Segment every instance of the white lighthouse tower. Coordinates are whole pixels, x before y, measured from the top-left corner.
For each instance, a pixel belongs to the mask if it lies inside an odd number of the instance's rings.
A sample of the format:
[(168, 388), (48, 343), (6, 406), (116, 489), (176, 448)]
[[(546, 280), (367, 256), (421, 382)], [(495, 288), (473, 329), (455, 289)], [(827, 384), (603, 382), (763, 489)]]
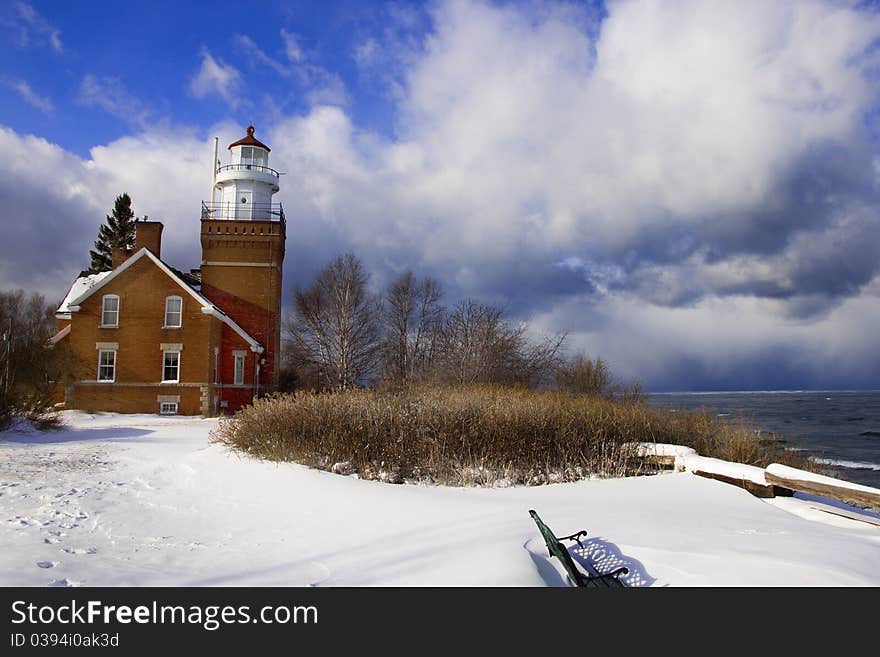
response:
[(204, 211), (212, 219), (270, 221), (277, 218), (280, 208), (276, 207), (273, 212), (272, 195), (279, 191), (279, 173), (268, 166), (270, 148), (254, 137), (254, 126), (247, 127), (247, 133), (245, 137), (229, 145), (228, 149), (230, 154), (229, 163), (221, 166), (217, 156), (217, 140), (215, 139), (212, 194)]

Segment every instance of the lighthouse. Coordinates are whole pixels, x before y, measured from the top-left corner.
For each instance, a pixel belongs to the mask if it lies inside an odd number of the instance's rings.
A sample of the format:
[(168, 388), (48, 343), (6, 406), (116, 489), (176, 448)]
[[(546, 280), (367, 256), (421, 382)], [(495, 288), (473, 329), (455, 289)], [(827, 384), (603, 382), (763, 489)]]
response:
[[(228, 145), (229, 159), (227, 164), (220, 163), (217, 156), (217, 142), (215, 138), (210, 198), (202, 204), (201, 234), (202, 256), (200, 271), (202, 293), (216, 303), (246, 331), (265, 346), (265, 351), (256, 363), (253, 378), (257, 393), (272, 389), (276, 386), (280, 360), (280, 332), (282, 289), (282, 269), (285, 252), (286, 223), (282, 204), (273, 202), (273, 195), (279, 191), (279, 172), (269, 166), (270, 148), (255, 137), (254, 126), (248, 126), (244, 137)], [(223, 372), (222, 363), (220, 375), (226, 380), (241, 380), (240, 374)], [(222, 392), (227, 398), (237, 392), (227, 386)], [(244, 397), (249, 391), (243, 390), (239, 393)]]
[(114, 252), (112, 270), (91, 274), (84, 272), (76, 278), (56, 311), (58, 331), (49, 344), (66, 346), (71, 356), (72, 369), (54, 392), (70, 408), (94, 411), (205, 415), (235, 412), (278, 386), (279, 373), (282, 278), (287, 223), (282, 206), (271, 199), (279, 190), (279, 172), (269, 167), (269, 147), (255, 138), (253, 125), (248, 127), (244, 137), (229, 145), (229, 161), (224, 165), (217, 160), (218, 140), (214, 141), (210, 196), (202, 202), (200, 226), (201, 266), (184, 273), (162, 260), (162, 223), (137, 221), (134, 249)]
[(213, 218), (251, 220), (270, 220), (273, 215), (272, 202), (272, 195), (279, 191), (279, 173), (270, 167), (268, 163), (270, 148), (254, 137), (255, 128), (251, 125), (247, 129), (245, 137), (229, 145), (229, 162), (225, 165), (220, 165), (216, 155), (217, 139), (215, 143), (214, 172), (211, 197), (207, 207)]

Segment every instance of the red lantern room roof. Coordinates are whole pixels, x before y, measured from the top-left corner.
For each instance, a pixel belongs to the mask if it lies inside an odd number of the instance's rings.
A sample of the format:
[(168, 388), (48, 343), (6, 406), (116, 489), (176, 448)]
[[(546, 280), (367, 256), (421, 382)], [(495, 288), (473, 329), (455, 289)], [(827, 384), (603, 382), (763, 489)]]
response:
[(229, 145), (228, 150), (236, 146), (254, 146), (262, 148), (269, 152), (271, 149), (254, 137), (254, 126), (251, 125), (247, 127), (247, 135), (243, 138)]

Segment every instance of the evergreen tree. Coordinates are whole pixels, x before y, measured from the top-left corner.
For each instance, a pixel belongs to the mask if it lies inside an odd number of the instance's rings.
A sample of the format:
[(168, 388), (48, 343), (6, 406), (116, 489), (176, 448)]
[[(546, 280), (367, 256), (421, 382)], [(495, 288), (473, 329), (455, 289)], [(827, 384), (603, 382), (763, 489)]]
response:
[(98, 238), (94, 243), (95, 249), (90, 251), (91, 263), (89, 271), (94, 273), (112, 270), (112, 252), (114, 248), (132, 249), (135, 242), (135, 224), (136, 220), (131, 209), (131, 199), (126, 192), (116, 197), (112, 214), (106, 216), (106, 222), (100, 226)]

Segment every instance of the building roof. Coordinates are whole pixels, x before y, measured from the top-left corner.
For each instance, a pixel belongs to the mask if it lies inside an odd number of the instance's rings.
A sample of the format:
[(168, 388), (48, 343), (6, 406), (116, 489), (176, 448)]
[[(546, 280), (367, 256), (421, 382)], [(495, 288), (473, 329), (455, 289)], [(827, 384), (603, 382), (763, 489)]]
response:
[(73, 283), (64, 298), (56, 312), (57, 319), (70, 319), (70, 306), (72, 301), (81, 296), (108, 275), (112, 273), (111, 271), (106, 271), (92, 274), (81, 272), (79, 277)]
[(149, 259), (201, 305), (201, 313), (213, 316), (227, 325), (249, 344), (251, 351), (261, 354), (265, 348), (242, 328), (223, 311), (191, 286), (177, 273), (148, 249), (143, 247), (118, 267), (111, 271), (78, 278), (74, 283), (56, 313), (56, 317), (60, 319), (70, 319), (70, 313), (79, 311), (81, 303), (118, 276), (136, 262), (145, 257)]
[(64, 338), (71, 332), (71, 325), (69, 324), (59, 331), (52, 337), (48, 341), (49, 348), (53, 347)]
[(256, 146), (265, 149), (268, 153), (271, 149), (269, 147), (258, 140), (254, 136), (254, 126), (250, 125), (247, 129), (247, 135), (243, 138), (230, 144), (228, 148), (229, 149), (236, 146)]

